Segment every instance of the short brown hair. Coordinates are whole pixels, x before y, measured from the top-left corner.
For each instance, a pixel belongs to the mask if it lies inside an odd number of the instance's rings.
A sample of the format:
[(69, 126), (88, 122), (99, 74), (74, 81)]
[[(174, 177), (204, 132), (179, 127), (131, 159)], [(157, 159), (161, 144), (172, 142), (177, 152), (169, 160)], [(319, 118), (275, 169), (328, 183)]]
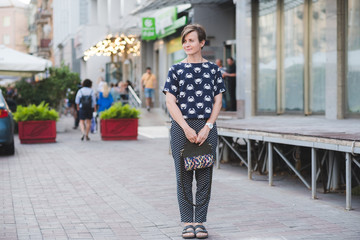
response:
[(206, 39), (206, 33), (204, 27), (199, 24), (190, 24), (186, 26), (185, 26), (183, 30), (182, 31), (181, 36), (182, 42), (183, 44), (185, 40), (185, 36), (190, 33), (194, 31), (197, 32), (198, 36), (199, 43), (200, 42)]
[(87, 87), (91, 88), (92, 86), (92, 81), (89, 79), (85, 79), (82, 84), (84, 86), (82, 87)]

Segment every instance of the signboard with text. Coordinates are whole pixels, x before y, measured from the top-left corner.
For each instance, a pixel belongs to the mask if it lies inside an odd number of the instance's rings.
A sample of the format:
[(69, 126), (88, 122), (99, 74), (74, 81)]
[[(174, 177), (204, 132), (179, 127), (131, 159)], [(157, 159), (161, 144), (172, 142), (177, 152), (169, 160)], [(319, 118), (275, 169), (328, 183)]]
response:
[(177, 7), (170, 7), (161, 10), (157, 12), (156, 17), (152, 18), (153, 17), (144, 17), (142, 20), (142, 40), (151, 40), (160, 39), (175, 33), (177, 29), (187, 24), (187, 17), (183, 16), (177, 20)]
[(142, 32), (141, 36), (143, 40), (154, 40), (157, 38), (155, 24), (155, 18), (146, 17), (142, 19)]

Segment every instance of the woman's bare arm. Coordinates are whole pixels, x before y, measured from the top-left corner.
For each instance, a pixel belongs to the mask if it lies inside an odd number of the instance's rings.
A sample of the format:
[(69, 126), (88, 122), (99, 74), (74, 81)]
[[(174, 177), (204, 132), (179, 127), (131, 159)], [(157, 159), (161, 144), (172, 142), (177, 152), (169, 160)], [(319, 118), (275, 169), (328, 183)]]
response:
[[(210, 123), (214, 124), (218, 116), (222, 106), (222, 93), (220, 93), (214, 97), (214, 102), (212, 112), (209, 119), (208, 118), (207, 122)], [(210, 129), (209, 127), (205, 125), (201, 130), (198, 135), (196, 141), (197, 144), (198, 142), (200, 146), (201, 145), (204, 143), (208, 136), (210, 131)]]
[(176, 103), (176, 97), (172, 94), (168, 92), (166, 92), (166, 105), (171, 116), (173, 120), (177, 122), (180, 125), (184, 132), (186, 137), (189, 141), (194, 143), (197, 139), (197, 135), (195, 130), (190, 127), (184, 119), (182, 114), (179, 108)]

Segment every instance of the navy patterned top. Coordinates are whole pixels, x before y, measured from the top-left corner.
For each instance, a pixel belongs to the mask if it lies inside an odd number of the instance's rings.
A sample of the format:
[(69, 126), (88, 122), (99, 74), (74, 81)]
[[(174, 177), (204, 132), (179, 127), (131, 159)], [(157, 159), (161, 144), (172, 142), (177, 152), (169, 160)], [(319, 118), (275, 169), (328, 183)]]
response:
[(202, 63), (182, 63), (174, 64), (169, 70), (167, 79), (163, 91), (164, 93), (168, 92), (172, 94), (176, 97), (177, 103), (183, 115), (184, 119), (206, 119), (210, 117), (214, 101), (214, 97), (218, 94), (226, 91), (222, 75), (218, 66), (211, 62), (206, 62)]

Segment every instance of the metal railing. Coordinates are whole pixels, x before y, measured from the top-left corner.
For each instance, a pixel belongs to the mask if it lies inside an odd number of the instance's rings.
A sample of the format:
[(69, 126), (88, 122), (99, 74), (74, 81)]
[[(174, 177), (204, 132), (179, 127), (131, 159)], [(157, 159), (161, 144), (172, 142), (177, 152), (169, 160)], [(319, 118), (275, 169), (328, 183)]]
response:
[(142, 102), (134, 90), (131, 86), (128, 86), (129, 92), (128, 102), (130, 106), (137, 108), (140, 108), (142, 103)]

